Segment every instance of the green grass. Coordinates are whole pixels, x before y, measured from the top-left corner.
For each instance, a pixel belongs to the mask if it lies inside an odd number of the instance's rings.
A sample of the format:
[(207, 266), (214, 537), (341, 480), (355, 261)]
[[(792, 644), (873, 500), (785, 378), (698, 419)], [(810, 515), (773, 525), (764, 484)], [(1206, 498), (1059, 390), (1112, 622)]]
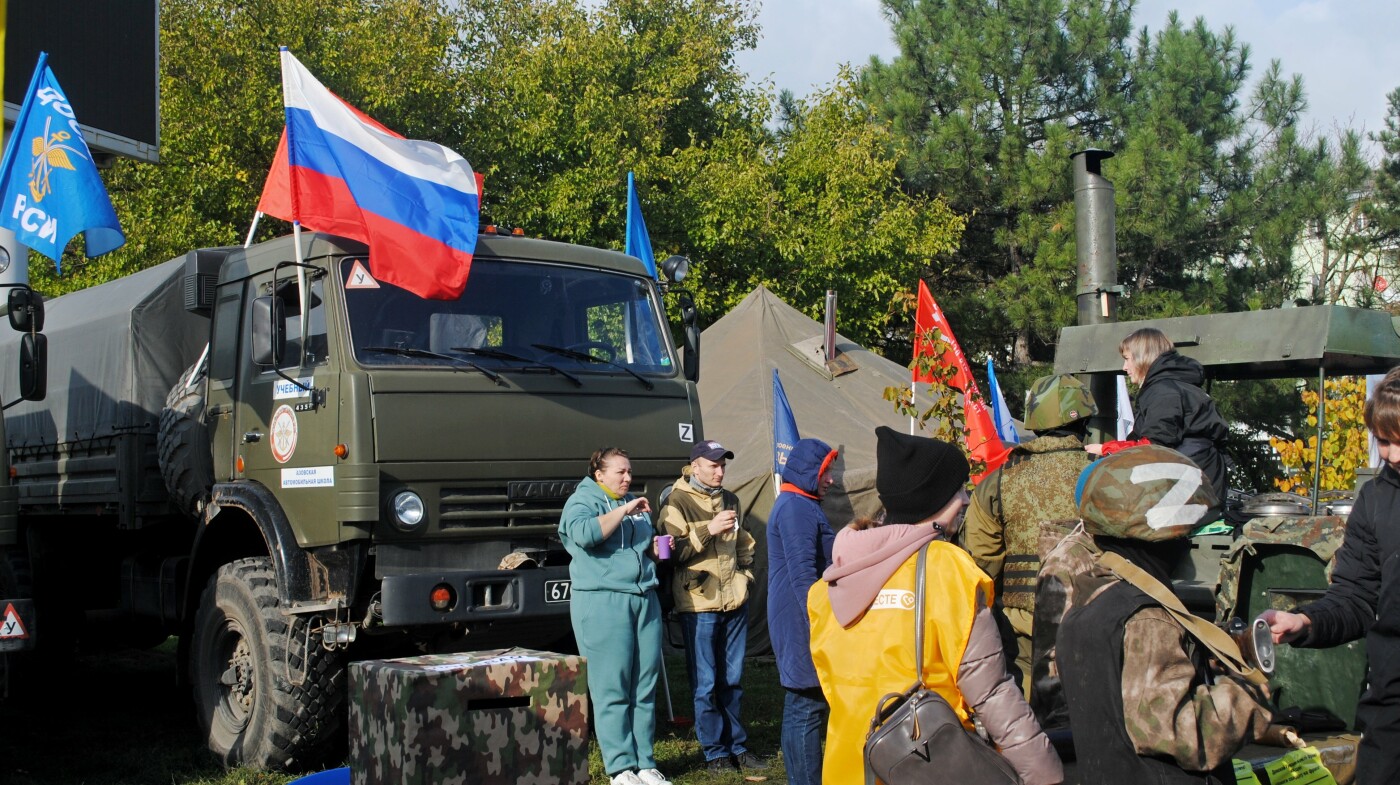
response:
[[(0, 781), (10, 785), (284, 785), (296, 777), (241, 769), (226, 771), (203, 747), (195, 717), (184, 690), (177, 687), (172, 642), (155, 651), (114, 653), (84, 657), (60, 673), (19, 686), (25, 694), (0, 701)], [(761, 773), (772, 784), (786, 781), (777, 755), (783, 699), (772, 660), (752, 659), (746, 664), (744, 714), (752, 751), (772, 760), (771, 768)], [(659, 769), (679, 785), (745, 783), (744, 775), (736, 771), (713, 777), (705, 770), (703, 756), (690, 726), (670, 722), (664, 694), (658, 696), (656, 751)], [(694, 714), (682, 657), (668, 655), (667, 666), (675, 717), (688, 718)], [(607, 784), (596, 742), (590, 740), (590, 772), (593, 785)]]

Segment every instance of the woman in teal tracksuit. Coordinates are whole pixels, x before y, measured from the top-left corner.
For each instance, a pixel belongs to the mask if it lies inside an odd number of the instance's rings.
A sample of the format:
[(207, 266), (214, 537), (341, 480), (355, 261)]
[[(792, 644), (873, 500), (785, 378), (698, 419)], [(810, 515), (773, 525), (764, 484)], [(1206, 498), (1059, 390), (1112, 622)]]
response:
[(611, 785), (671, 785), (657, 769), (653, 749), (655, 718), (655, 689), (661, 665), (661, 626), (653, 543), (654, 530), (647, 498), (630, 496), (631, 468), (627, 454), (616, 447), (597, 450), (590, 459), (589, 472), (565, 504), (558, 531), (571, 558), (570, 575), (572, 580), (571, 623), (580, 653), (588, 659), (588, 687), (594, 711), (595, 730)]

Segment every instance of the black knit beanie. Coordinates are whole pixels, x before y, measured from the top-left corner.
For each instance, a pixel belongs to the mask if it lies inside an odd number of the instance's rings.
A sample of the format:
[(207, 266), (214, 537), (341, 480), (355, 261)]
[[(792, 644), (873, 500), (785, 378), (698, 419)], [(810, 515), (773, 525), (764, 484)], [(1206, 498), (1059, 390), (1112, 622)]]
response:
[(886, 426), (876, 428), (877, 442), (877, 464), (876, 489), (886, 512), (886, 523), (914, 523), (924, 520), (940, 510), (966, 485), (969, 475), (969, 462), (956, 446), (937, 439), (902, 434)]

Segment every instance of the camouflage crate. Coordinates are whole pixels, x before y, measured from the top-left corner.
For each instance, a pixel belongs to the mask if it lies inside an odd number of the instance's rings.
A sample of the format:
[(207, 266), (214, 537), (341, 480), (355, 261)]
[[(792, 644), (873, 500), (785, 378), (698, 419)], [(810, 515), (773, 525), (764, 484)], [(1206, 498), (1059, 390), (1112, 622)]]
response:
[(355, 662), (349, 668), (349, 761), (354, 785), (477, 785), (588, 782), (588, 707), (585, 658), (577, 656), (515, 648), (475, 652)]

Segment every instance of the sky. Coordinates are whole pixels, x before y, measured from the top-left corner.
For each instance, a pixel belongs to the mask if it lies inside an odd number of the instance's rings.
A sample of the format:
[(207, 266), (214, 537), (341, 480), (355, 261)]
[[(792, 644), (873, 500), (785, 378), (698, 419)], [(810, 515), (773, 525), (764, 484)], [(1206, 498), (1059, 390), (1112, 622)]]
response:
[[(1400, 1), (1388, 0), (1138, 0), (1134, 28), (1162, 29), (1169, 11), (1176, 8), (1186, 23), (1201, 15), (1216, 32), (1232, 24), (1238, 40), (1251, 46), (1251, 84), (1273, 59), (1280, 60), (1284, 75), (1301, 74), (1310, 106), (1304, 126), (1328, 136), (1339, 126), (1374, 132), (1383, 128), (1387, 93), (1400, 86), (1400, 47), (1393, 42), (1400, 29)], [(897, 53), (878, 0), (760, 0), (758, 48), (738, 54), (738, 64), (755, 83), (767, 77), (776, 89), (789, 89), (801, 97), (833, 81), (842, 62), (863, 66), (873, 54), (888, 62)]]

